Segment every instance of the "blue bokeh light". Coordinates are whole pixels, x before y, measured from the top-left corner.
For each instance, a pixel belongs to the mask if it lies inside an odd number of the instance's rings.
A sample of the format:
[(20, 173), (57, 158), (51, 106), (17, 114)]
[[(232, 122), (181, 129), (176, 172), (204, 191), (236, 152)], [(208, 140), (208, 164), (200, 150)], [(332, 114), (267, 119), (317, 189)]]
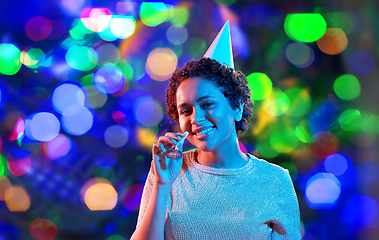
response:
[(334, 154), (326, 158), (323, 164), (325, 171), (331, 173), (336, 176), (338, 176), (342, 175), (347, 171), (348, 167), (348, 159), (344, 156), (340, 154)]
[(378, 204), (373, 198), (365, 196), (354, 196), (346, 204), (342, 213), (342, 217), (343, 221), (347, 223), (358, 224), (365, 224), (372, 223), (375, 219), (377, 215), (378, 209)]
[(63, 129), (69, 134), (79, 136), (77, 135), (82, 135), (84, 134), (90, 130), (93, 124), (93, 118), (94, 118), (92, 114), (87, 108), (77, 105), (73, 105), (65, 110), (62, 114), (62, 116), (61, 120)]
[(82, 90), (78, 85), (71, 83), (64, 83), (60, 85), (59, 85), (54, 91), (52, 95), (52, 104), (55, 110), (59, 113), (61, 113), (71, 106), (74, 105), (84, 106), (85, 99), (85, 95)]
[(49, 141), (55, 138), (59, 134), (60, 130), (60, 123), (58, 119), (54, 114), (47, 112), (41, 112), (30, 115), (25, 122), (25, 131), (28, 138), (35, 141)]

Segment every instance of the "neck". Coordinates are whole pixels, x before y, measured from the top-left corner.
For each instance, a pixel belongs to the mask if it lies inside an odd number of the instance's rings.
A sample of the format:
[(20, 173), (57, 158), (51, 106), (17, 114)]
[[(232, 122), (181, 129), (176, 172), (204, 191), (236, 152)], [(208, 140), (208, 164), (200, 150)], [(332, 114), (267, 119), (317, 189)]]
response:
[(227, 169), (236, 168), (241, 168), (245, 166), (249, 159), (249, 157), (240, 150), (237, 137), (236, 137), (234, 141), (226, 146), (220, 146), (216, 149), (214, 151), (208, 152), (201, 151), (199, 148), (197, 151), (197, 161), (202, 165), (215, 168)]

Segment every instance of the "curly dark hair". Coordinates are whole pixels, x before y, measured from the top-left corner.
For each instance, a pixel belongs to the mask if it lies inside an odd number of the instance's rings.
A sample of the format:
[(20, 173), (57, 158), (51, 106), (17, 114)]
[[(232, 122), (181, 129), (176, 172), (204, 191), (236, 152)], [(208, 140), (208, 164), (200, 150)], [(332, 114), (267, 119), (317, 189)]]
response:
[(243, 135), (244, 132), (248, 130), (248, 123), (253, 111), (253, 101), (250, 99), (251, 93), (246, 77), (242, 72), (226, 66), (213, 59), (207, 58), (203, 58), (197, 61), (191, 60), (181, 69), (176, 69), (173, 74), (170, 80), (166, 95), (167, 107), (167, 113), (173, 122), (177, 122), (179, 118), (177, 109), (176, 94), (178, 87), (185, 79), (193, 77), (202, 77), (210, 81), (218, 87), (227, 99), (233, 110), (235, 110), (240, 107), (240, 103), (243, 102), (243, 112), (241, 120), (235, 122), (236, 129), (238, 138)]

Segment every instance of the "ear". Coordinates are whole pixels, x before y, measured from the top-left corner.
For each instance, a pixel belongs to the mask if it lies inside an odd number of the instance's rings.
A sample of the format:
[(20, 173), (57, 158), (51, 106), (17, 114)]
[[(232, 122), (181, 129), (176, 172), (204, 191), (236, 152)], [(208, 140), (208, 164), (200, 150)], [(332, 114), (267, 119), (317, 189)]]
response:
[(236, 109), (236, 115), (235, 119), (236, 121), (240, 121), (242, 119), (243, 111), (244, 104), (241, 102), (239, 108)]

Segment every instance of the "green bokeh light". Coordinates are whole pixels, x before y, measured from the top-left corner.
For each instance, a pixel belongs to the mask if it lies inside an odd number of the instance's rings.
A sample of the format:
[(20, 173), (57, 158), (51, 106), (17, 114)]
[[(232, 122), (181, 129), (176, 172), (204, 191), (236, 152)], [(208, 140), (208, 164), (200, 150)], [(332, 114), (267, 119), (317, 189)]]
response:
[(102, 178), (104, 178), (110, 181), (111, 182), (113, 182), (115, 179), (115, 173), (113, 169), (111, 168), (98, 168), (95, 172), (95, 177)]
[(340, 125), (344, 130), (349, 131), (359, 131), (362, 121), (361, 114), (359, 110), (355, 109), (348, 109), (341, 113), (338, 119), (338, 121)]
[(297, 13), (293, 14), (288, 14), (285, 20), (284, 24), (284, 28), (286, 33), (288, 37), (295, 41), (308, 42), (313, 42), (319, 39), (325, 34), (327, 26), (325, 19), (321, 15), (317, 13)]
[(296, 148), (298, 144), (298, 140), (294, 129), (290, 127), (285, 127), (283, 128), (278, 130), (273, 133), (270, 137), (270, 143), (273, 149), (281, 153), (288, 153), (295, 149)]
[(263, 140), (259, 140), (256, 145), (256, 149), (260, 157), (265, 158), (273, 158), (281, 154), (274, 149), (273, 149), (269, 141), (270, 140), (265, 140), (261, 139)]
[(264, 99), (271, 93), (272, 89), (272, 82), (269, 77), (266, 74), (262, 73), (256, 72), (247, 76), (247, 78), (248, 84), (252, 92), (251, 100), (260, 100)]
[(45, 54), (41, 49), (37, 48), (32, 48), (25, 54), (27, 54), (32, 62), (35, 62), (35, 64), (29, 65), (27, 65), (28, 68), (35, 69), (39, 67), (44, 63), (45, 59)]
[(68, 64), (71, 68), (82, 71), (88, 71), (94, 68), (97, 64), (98, 60), (98, 56), (96, 52), (93, 48), (84, 46), (72, 46), (67, 52), (65, 57)]
[(348, 101), (356, 99), (360, 95), (361, 91), (361, 87), (359, 82), (357, 78), (354, 76), (350, 74), (343, 74), (335, 80), (333, 87), (334, 90), (337, 96), (342, 99)]
[(306, 143), (310, 143), (314, 141), (310, 133), (309, 126), (309, 124), (307, 120), (303, 120), (296, 128), (295, 131), (296, 137), (302, 142)]
[(172, 14), (170, 12), (174, 10), (171, 8), (167, 8), (167, 4), (166, 6), (163, 2), (144, 2), (141, 4), (140, 11), (140, 18), (143, 23), (148, 26), (153, 27), (157, 26), (162, 23), (168, 20)]
[(20, 69), (22, 65), (21, 60), (20, 62), (21, 51), (15, 46), (13, 44), (3, 43), (4, 44), (0, 44), (0, 73), (7, 75), (13, 75), (17, 73)]
[(265, 110), (269, 115), (274, 116), (279, 116), (283, 114), (288, 111), (290, 105), (289, 100), (285, 93), (283, 93), (281, 89), (273, 88), (273, 89), (269, 97), (264, 100), (263, 106)]
[(170, 20), (173, 25), (180, 24), (180, 25), (184, 25), (188, 22), (189, 12), (188, 8), (184, 6), (181, 6), (174, 9), (174, 10), (172, 19)]
[(5, 169), (5, 161), (3, 155), (0, 154), (0, 177), (4, 175)]
[(86, 34), (90, 34), (94, 32), (85, 27), (80, 19), (75, 19), (72, 25), (74, 25), (73, 26), (69, 32), (72, 38), (76, 40), (82, 40), (85, 38)]
[(191, 38), (186, 41), (185, 46), (184, 48), (189, 50), (189, 54), (190, 54), (192, 58), (197, 59), (197, 58), (201, 58), (206, 50), (206, 42), (201, 38)]
[(290, 101), (290, 105), (287, 114), (293, 117), (301, 117), (305, 115), (310, 111), (312, 103), (312, 101), (309, 95), (305, 90), (301, 89), (302, 88), (292, 87), (294, 88), (287, 89), (285, 92)]
[(361, 114), (362, 118), (361, 127), (361, 131), (362, 131), (368, 134), (375, 134), (377, 131), (377, 129), (379, 134), (379, 118), (377, 115), (363, 112)]
[(132, 66), (127, 62), (123, 60), (120, 60), (117, 65), (122, 72), (126, 79), (131, 80), (133, 77), (133, 71), (134, 73)]
[(122, 236), (118, 234), (114, 234), (110, 236), (105, 240), (124, 240), (126, 239), (122, 237)]

